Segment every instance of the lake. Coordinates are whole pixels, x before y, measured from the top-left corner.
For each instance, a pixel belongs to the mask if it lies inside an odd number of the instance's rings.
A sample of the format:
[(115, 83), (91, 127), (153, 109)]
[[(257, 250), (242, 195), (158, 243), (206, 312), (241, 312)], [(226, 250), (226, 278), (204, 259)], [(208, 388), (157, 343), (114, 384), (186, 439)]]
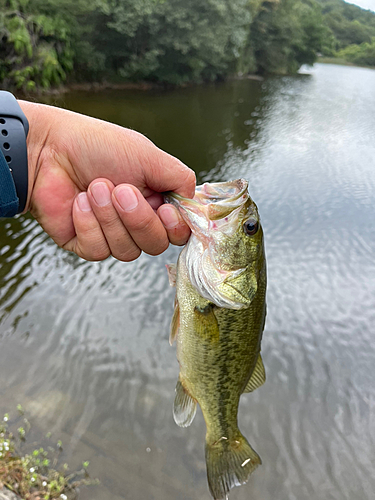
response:
[[(197, 172), (198, 182), (227, 180), (243, 177), (250, 181), (250, 193), (258, 206), (264, 228), (268, 268), (268, 312), (262, 347), (268, 381), (257, 392), (242, 396), (239, 413), (240, 428), (264, 461), (245, 486), (232, 490), (230, 500), (371, 500), (375, 487), (375, 70), (320, 64), (302, 69), (298, 76), (270, 77), (263, 81), (243, 80), (167, 91), (113, 90), (102, 92), (71, 92), (49, 102), (141, 131), (162, 148), (179, 157)], [(81, 500), (209, 500), (204, 457), (205, 426), (200, 410), (190, 428), (181, 429), (173, 421), (172, 410), (178, 367), (174, 347), (168, 346), (169, 324), (173, 311), (174, 289), (169, 287), (165, 264), (176, 261), (180, 248), (172, 247), (156, 258), (145, 255), (130, 264), (109, 259), (101, 263), (89, 263), (56, 247), (30, 216), (0, 221), (0, 415), (8, 411), (15, 416), (18, 402), (24, 407), (33, 426), (25, 450), (34, 440), (46, 446), (46, 431), (52, 432), (51, 442), (63, 441), (62, 458), (73, 470), (89, 459), (91, 476), (99, 478), (101, 485), (82, 489)]]

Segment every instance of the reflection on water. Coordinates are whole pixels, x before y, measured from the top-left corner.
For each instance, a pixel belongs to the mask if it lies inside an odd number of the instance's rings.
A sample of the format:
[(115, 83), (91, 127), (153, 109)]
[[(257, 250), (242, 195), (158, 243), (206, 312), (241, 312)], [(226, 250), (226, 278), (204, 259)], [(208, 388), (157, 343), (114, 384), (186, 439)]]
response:
[[(163, 148), (180, 157), (198, 172), (199, 181), (219, 181), (242, 176), (250, 180), (250, 193), (258, 205), (265, 231), (269, 281), (267, 323), (262, 346), (268, 379), (264, 387), (241, 399), (240, 426), (264, 461), (246, 486), (231, 491), (231, 499), (366, 500), (374, 497), (375, 391), (373, 380), (375, 361), (375, 266), (374, 262), (375, 146), (373, 135), (375, 128), (375, 71), (319, 64), (298, 77), (274, 77), (261, 82), (239, 81), (220, 85), (149, 93), (130, 91), (65, 95), (57, 104), (138, 129)], [(168, 345), (168, 327), (172, 312), (174, 292), (169, 286), (164, 264), (175, 261), (180, 250), (172, 247), (160, 257), (143, 256), (134, 263), (122, 263), (109, 259), (102, 263), (87, 263), (57, 248), (28, 216), (0, 223), (0, 414), (20, 402), (30, 412), (38, 433), (50, 430), (64, 442), (64, 459), (79, 467), (82, 460), (90, 460), (92, 475), (101, 478), (102, 485), (81, 493), (81, 499), (209, 499), (204, 462), (204, 423), (200, 412), (189, 429), (180, 429), (173, 423), (172, 408), (178, 369), (174, 348)]]

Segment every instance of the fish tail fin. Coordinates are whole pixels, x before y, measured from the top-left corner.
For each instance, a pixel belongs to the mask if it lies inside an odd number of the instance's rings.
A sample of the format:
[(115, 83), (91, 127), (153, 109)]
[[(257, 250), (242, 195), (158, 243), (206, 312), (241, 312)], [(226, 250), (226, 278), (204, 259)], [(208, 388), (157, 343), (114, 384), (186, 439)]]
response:
[(244, 436), (238, 430), (238, 434), (233, 438), (229, 439), (223, 437), (211, 445), (206, 441), (205, 455), (206, 459), (207, 475), (210, 492), (215, 500), (227, 500), (229, 491), (234, 487), (246, 483), (251, 473), (261, 464), (261, 460), (259, 456), (252, 448)]

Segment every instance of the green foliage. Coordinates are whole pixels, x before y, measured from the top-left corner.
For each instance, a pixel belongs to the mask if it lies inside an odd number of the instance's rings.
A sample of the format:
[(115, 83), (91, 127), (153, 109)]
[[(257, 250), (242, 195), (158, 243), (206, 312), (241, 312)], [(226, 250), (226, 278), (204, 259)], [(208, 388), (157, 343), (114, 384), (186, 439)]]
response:
[(370, 43), (363, 43), (360, 45), (351, 45), (339, 51), (337, 55), (342, 58), (355, 64), (360, 65), (375, 67), (375, 36)]
[[(62, 447), (61, 440), (57, 444), (57, 450), (50, 445), (47, 450), (39, 446), (28, 454), (21, 454), (17, 448), (23, 443), (30, 428), (28, 420), (24, 417), (23, 425), (17, 428), (19, 443), (9, 428), (9, 414), (5, 414), (0, 424), (0, 489), (2, 485), (23, 498), (29, 499), (34, 498), (41, 498), (45, 500), (60, 499), (75, 499), (78, 487), (82, 485), (91, 485), (98, 484), (98, 480), (90, 480), (86, 469), (90, 462), (84, 462), (82, 470), (72, 474), (66, 474), (69, 468), (67, 464), (63, 464), (61, 473), (55, 469), (59, 461), (59, 454)], [(22, 408), (19, 404), (17, 408), (20, 415), (25, 415)], [(13, 427), (17, 425), (15, 420)]]
[(298, 0), (269, 0), (258, 3), (258, 9), (251, 26), (249, 44), (253, 49), (256, 63), (256, 71), (260, 73), (295, 73), (302, 64), (314, 64), (317, 54), (322, 48), (324, 39), (327, 35), (327, 31), (322, 22), (321, 12), (316, 2), (302, 2)]
[(338, 0), (188, 0), (81, 0), (0, 0), (0, 83), (2, 88), (30, 91), (44, 89), (67, 82), (112, 80), (117, 82), (146, 80), (176, 85), (192, 82), (213, 81), (237, 73), (295, 73), (302, 64), (313, 64), (318, 53), (332, 57), (339, 53), (348, 60), (372, 61), (371, 49), (375, 35), (375, 14)]
[(107, 66), (125, 78), (133, 80), (145, 79), (174, 84), (179, 84), (189, 81), (204, 81), (213, 80), (228, 73), (238, 59), (247, 36), (250, 20), (250, 14), (247, 0), (208, 0), (204, 2), (200, 0), (167, 0), (163, 1), (147, 0), (123, 0), (105, 3), (102, 7), (102, 16), (97, 19), (98, 36), (96, 43), (105, 53)]
[(2, 36), (0, 43), (0, 80), (3, 88), (16, 88), (31, 91), (38, 87), (47, 88), (53, 85), (58, 85), (66, 80), (66, 74), (72, 70), (74, 53), (71, 46), (71, 29), (66, 19), (56, 13), (59, 9), (58, 4), (54, 4), (52, 0), (46, 0), (43, 4), (46, 13), (37, 11), (41, 4), (33, 0), (0, 0), (1, 15), (0, 20), (0, 32)]
[(375, 36), (375, 15), (373, 12), (364, 10), (357, 6), (345, 2), (341, 0), (317, 0), (321, 5), (324, 22), (330, 30), (335, 41), (334, 45), (336, 50), (342, 49), (352, 44), (359, 44), (371, 41), (371, 37)]

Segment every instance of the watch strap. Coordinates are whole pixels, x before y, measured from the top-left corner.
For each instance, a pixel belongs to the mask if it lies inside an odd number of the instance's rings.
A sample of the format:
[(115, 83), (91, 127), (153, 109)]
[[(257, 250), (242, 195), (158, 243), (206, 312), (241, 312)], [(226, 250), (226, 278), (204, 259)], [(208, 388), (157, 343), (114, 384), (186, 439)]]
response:
[(26, 139), (29, 128), (27, 119), (14, 96), (10, 93), (5, 91), (0, 91), (0, 148), (6, 161), (7, 165), (13, 179), (19, 202), (17, 213), (21, 213), (25, 208), (27, 200), (28, 190), (28, 165)]
[(17, 214), (19, 206), (19, 200), (17, 195), (15, 186), (14, 181), (12, 176), (7, 162), (1, 150), (0, 151), (0, 217), (12, 217)]

